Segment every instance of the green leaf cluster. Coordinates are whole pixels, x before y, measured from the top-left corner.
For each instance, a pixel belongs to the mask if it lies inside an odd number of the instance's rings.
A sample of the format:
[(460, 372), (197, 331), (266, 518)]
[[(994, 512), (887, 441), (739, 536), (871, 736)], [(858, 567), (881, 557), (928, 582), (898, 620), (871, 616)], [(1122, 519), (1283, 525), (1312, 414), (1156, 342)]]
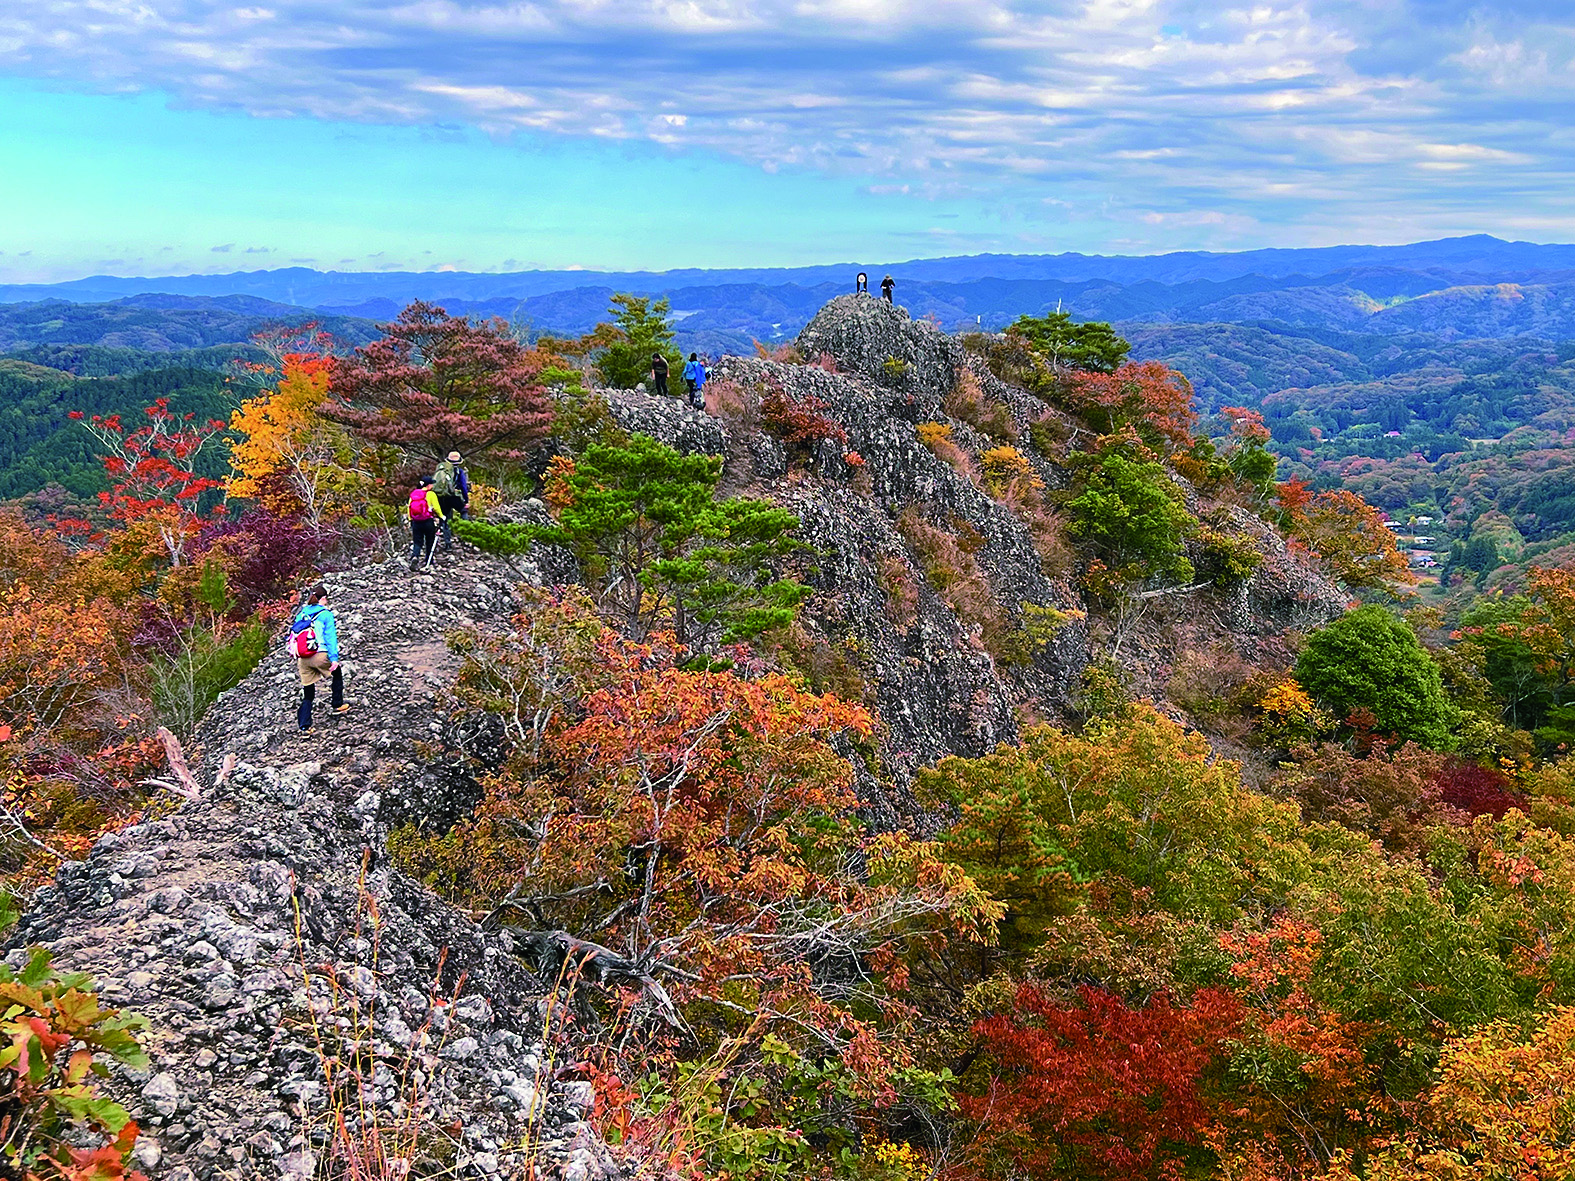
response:
[(1074, 322), (1068, 313), (1056, 311), (1041, 317), (1022, 315), (1008, 329), (1009, 333), (1018, 335), (1055, 366), (1105, 373), (1115, 372), (1125, 360), (1131, 345), (1115, 332), (1108, 322)]
[(18, 971), (0, 962), (0, 1147), (0, 1165), (8, 1175), (31, 1175), (45, 1159), (66, 1165), (80, 1135), (73, 1127), (117, 1138), (131, 1121), (122, 1105), (99, 1095), (92, 1079), (108, 1077), (106, 1059), (133, 1069), (144, 1069), (150, 1064), (135, 1035), (148, 1024), (139, 1016), (101, 1007), (87, 974), (55, 972), (47, 949), (34, 948), (26, 965)]
[(1377, 733), (1391, 734), (1440, 750), (1452, 749), (1460, 711), (1446, 698), (1438, 665), (1422, 646), (1410, 625), (1379, 605), (1370, 604), (1350, 612), (1311, 635), (1295, 666), (1296, 681), (1317, 701), (1342, 719), (1359, 710), (1371, 711)]
[(1102, 556), (1125, 577), (1138, 581), (1156, 577), (1185, 581), (1194, 573), (1183, 553), (1183, 539), (1194, 525), (1182, 493), (1159, 462), (1136, 460), (1114, 450), (1105, 453), (1085, 478), (1080, 494), (1066, 504), (1073, 517), (1071, 533), (1095, 544)]

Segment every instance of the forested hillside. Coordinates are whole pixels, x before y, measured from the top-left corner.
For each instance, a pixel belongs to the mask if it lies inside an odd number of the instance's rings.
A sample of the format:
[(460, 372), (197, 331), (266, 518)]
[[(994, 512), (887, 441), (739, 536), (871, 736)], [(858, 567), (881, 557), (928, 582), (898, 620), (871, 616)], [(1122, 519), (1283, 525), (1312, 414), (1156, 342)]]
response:
[[(61, 1046), (61, 1080), (26, 1124), (40, 1152), (172, 1177), (437, 1175), (989, 1181), (1415, 1181), (1570, 1174), (1575, 833), (1575, 572), (1531, 569), (1520, 592), (1403, 614), (1408, 565), (1379, 511), (1348, 489), (1279, 478), (1269, 418), (1247, 405), (1200, 408), (1182, 373), (1131, 353), (1109, 325), (1029, 314), (1004, 333), (952, 336), (877, 299), (845, 294), (821, 308), (792, 344), (715, 364), (699, 408), (640, 389), (651, 352), (675, 349), (662, 304), (627, 295), (594, 333), (532, 341), (416, 303), (363, 349), (281, 351), (221, 422), (166, 407), (75, 419), (108, 485), (95, 518), (0, 516), (0, 734), (14, 946), (40, 942), (98, 984), (35, 963), (14, 991), (31, 1036)], [(273, 640), (315, 581), (325, 582), (350, 709), (305, 715)], [(462, 452), (474, 484), (454, 552), (411, 556), (399, 506), (449, 450)], [(162, 377), (74, 378), (8, 361), (17, 390), (59, 402)], [(1539, 389), (1561, 381), (1558, 355), (1526, 363)], [(149, 1028), (88, 1004), (92, 995), (142, 1011)], [(1477, 390), (1472, 413), (1515, 413)], [(199, 467), (229, 445), (222, 479)]]
[[(85, 378), (13, 357), (0, 359), (0, 498), (15, 499), (57, 484), (75, 497), (91, 499), (109, 487), (95, 444), (71, 414), (133, 417), (158, 399), (167, 399), (171, 413), (200, 420), (227, 419), (234, 403), (223, 374), (213, 369), (157, 368), (122, 376)], [(203, 465), (204, 474), (221, 477), (228, 468), (224, 456), (215, 450)]]

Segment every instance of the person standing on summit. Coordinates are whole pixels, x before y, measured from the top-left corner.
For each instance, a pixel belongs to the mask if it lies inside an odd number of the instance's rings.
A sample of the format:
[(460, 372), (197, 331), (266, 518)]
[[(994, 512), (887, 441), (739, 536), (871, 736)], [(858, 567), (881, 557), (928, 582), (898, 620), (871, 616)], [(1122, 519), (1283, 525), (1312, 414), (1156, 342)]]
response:
[(659, 353), (653, 353), (651, 367), (654, 391), (658, 396), (668, 396), (667, 382), (669, 371), (668, 361)]
[(893, 302), (893, 293), (895, 282), (889, 274), (882, 279), (880, 286), (884, 300), (889, 303)]

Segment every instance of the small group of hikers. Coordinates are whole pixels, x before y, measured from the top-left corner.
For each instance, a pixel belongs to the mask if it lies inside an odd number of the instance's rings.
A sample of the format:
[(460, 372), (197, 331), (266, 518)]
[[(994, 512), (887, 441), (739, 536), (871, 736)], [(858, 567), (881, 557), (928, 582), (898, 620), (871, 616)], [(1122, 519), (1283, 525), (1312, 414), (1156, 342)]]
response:
[(438, 464), (432, 476), (422, 476), (410, 491), (408, 511), (412, 541), (409, 566), (412, 573), (423, 567), (430, 569), (440, 526), (443, 536), (442, 549), (447, 552), (453, 549), (452, 521), (456, 518), (467, 518), (471, 487), (468, 475), (459, 452), (451, 450), (443, 462)]
[[(682, 370), (682, 377), (685, 383), (685, 399), (687, 404), (694, 408), (704, 410), (705, 406), (703, 388), (708, 376), (705, 363), (692, 351)], [(653, 391), (660, 396), (668, 396), (669, 363), (661, 353), (653, 353), (651, 363), (651, 375)]]
[[(888, 274), (883, 279), (880, 284), (883, 299), (889, 303), (893, 302), (893, 294), (895, 283), (892, 277)], [(868, 277), (865, 272), (859, 272), (856, 277), (855, 288), (855, 294), (869, 294)]]

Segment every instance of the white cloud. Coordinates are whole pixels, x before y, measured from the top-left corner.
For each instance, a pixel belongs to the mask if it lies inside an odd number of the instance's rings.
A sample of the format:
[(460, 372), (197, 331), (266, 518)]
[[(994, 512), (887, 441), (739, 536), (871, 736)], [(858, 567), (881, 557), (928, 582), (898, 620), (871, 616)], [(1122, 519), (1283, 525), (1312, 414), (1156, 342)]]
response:
[(1575, 144), (1563, 129), (1575, 79), (1575, 29), (1518, 15), (1517, 0), (1043, 0), (405, 0), (269, 0), (235, 8), (217, 0), (43, 0), (0, 6), (0, 71), (107, 90), (152, 89), (182, 103), (245, 110), (257, 115), (409, 123), (466, 122), (499, 136), (515, 132), (635, 140), (726, 154), (770, 170), (803, 167), (864, 176), (872, 191), (985, 195), (1042, 209), (1047, 195), (1087, 217), (1125, 208), (1132, 225), (1189, 226), (1234, 234), (1276, 204), (1290, 220), (1329, 212), (1313, 205), (1433, 200), (1442, 185), (1457, 211), (1478, 185), (1480, 209), (1499, 209), (1520, 186), (1550, 193), (1575, 180)]

